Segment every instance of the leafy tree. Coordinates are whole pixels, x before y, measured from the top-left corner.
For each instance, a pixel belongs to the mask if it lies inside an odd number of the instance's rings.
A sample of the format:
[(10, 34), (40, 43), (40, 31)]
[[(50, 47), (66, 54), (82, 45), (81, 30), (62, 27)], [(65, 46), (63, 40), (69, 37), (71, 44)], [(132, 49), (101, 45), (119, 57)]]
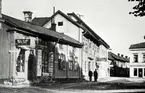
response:
[(145, 16), (145, 0), (127, 0), (130, 2), (138, 2), (138, 4), (133, 7), (134, 11), (133, 12), (129, 12), (129, 14), (132, 14), (137, 17), (137, 16), (141, 17)]

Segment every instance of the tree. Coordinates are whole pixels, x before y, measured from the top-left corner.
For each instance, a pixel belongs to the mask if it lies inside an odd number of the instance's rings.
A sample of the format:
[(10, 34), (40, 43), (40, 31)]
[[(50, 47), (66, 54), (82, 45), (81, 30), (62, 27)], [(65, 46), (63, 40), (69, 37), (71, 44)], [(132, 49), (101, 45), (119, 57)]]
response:
[(138, 2), (138, 4), (133, 7), (134, 11), (133, 12), (129, 12), (129, 14), (132, 14), (137, 17), (137, 16), (141, 17), (145, 16), (145, 0), (127, 0), (130, 2)]

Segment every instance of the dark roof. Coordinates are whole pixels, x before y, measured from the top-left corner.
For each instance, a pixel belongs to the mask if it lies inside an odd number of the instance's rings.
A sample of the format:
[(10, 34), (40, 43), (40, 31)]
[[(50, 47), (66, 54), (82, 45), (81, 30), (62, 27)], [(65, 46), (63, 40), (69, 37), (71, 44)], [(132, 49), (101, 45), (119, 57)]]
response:
[[(45, 25), (48, 21), (52, 20), (52, 18), (58, 14), (59, 14), (64, 17), (68, 20), (75, 25), (79, 27), (82, 27), (73, 20), (61, 11), (59, 9), (55, 14), (50, 17), (42, 17), (38, 18), (38, 17), (33, 19), (32, 22), (33, 24), (37, 24), (41, 26)], [(43, 21), (41, 22), (39, 24), (39, 21)]]
[(32, 21), (33, 24), (41, 26), (45, 25), (47, 22), (51, 20), (51, 18), (49, 17), (37, 17), (39, 18), (35, 17)]
[(141, 48), (145, 48), (145, 42), (141, 42), (143, 43), (133, 44), (128, 48), (131, 49), (136, 49)]
[[(87, 31), (91, 36), (91, 37), (89, 35), (90, 38), (93, 37), (93, 39), (91, 39), (96, 42), (93, 43), (96, 43), (97, 40), (98, 43), (98, 41), (102, 43), (106, 48), (110, 48), (110, 46), (100, 37), (91, 29), (88, 25), (84, 22), (74, 13), (72, 13), (74, 17), (79, 21), (77, 22), (76, 22), (72, 19), (62, 12), (63, 11), (58, 10), (55, 14), (51, 16), (51, 20), (55, 15), (59, 14), (66, 18), (68, 20), (75, 25)], [(40, 20), (38, 20), (34, 18), (33, 20), (36, 20), (34, 21), (36, 22), (32, 21), (35, 25), (35, 22), (36, 23)], [(45, 24), (39, 23), (39, 25), (43, 26)], [(83, 23), (84, 26), (82, 26)], [(85, 25), (85, 29), (84, 27)], [(41, 18), (42, 18), (42, 17), (41, 16)], [(45, 20), (45, 17), (44, 18)]]
[(111, 60), (115, 60), (125, 62), (129, 62), (129, 58), (125, 58), (120, 56), (118, 56), (115, 54), (111, 52), (108, 52), (108, 59)]
[(105, 41), (92, 30), (86, 23), (82, 20), (73, 12), (74, 13), (67, 13), (73, 15), (73, 17), (75, 17), (78, 21), (77, 22), (82, 25), (87, 29), (89, 29), (86, 31), (90, 31), (89, 32), (97, 41), (98, 39), (100, 43), (101, 42), (105, 47), (109, 49), (110, 47)]
[[(70, 45), (76, 47), (81, 48), (83, 45), (79, 42), (66, 35), (63, 35), (59, 33), (48, 29), (40, 26), (36, 25), (20, 20), (17, 19), (6, 15), (2, 15), (2, 19), (3, 19), (5, 23), (10, 25), (14, 28), (16, 28), (24, 31), (27, 32), (33, 33), (39, 35), (39, 37), (47, 39), (47, 40), (57, 42), (63, 44)], [(66, 37), (68, 38), (63, 38)]]

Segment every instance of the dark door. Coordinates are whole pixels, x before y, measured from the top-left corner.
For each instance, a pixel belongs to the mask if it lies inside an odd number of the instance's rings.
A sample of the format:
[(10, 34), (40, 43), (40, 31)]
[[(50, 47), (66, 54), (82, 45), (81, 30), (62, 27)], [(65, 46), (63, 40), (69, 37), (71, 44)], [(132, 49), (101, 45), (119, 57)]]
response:
[(34, 58), (34, 52), (32, 51), (31, 50), (29, 55), (28, 62), (28, 80), (33, 80), (33, 68), (34, 64), (33, 66)]
[(138, 71), (139, 76), (139, 77), (143, 77), (143, 72), (142, 68), (138, 68), (140, 69), (138, 70), (139, 72)]

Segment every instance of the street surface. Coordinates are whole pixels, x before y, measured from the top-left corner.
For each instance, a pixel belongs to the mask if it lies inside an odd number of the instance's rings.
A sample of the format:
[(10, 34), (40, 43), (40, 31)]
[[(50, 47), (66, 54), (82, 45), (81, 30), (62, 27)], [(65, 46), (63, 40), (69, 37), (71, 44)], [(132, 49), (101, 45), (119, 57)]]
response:
[(110, 93), (118, 93), (122, 92), (126, 93), (133, 92), (140, 92), (145, 93), (145, 80), (143, 79), (136, 79), (124, 78), (120, 78), (115, 77), (111, 78), (103, 79), (103, 78), (98, 80), (98, 82), (83, 82), (67, 83), (59, 83), (47, 84), (43, 84), (35, 86), (28, 87), (24, 88), (13, 88), (1, 86), (0, 89), (0, 93)]

